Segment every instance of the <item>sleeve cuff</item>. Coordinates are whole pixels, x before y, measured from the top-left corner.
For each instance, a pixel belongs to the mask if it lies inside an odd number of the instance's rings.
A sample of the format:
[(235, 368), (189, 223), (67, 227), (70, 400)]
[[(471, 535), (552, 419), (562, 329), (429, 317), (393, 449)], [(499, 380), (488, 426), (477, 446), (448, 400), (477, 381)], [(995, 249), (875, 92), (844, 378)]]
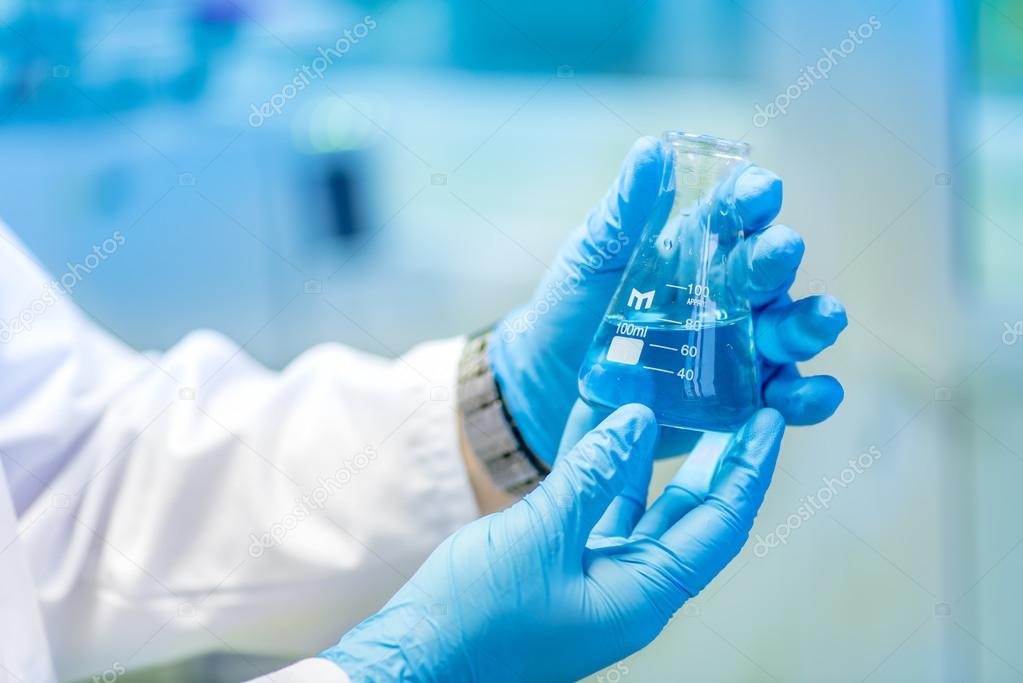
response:
[(285, 668), (252, 680), (250, 683), (351, 683), (351, 680), (345, 672), (332, 662), (324, 658), (315, 657), (299, 661)]

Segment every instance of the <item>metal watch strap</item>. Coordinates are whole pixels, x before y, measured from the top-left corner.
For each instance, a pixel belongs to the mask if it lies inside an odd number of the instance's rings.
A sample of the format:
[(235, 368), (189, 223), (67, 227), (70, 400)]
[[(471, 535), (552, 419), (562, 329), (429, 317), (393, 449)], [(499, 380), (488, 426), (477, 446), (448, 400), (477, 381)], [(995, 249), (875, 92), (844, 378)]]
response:
[(532, 453), (525, 443), (505, 405), (497, 382), (487, 358), (489, 332), (472, 338), (466, 344), (458, 367), (458, 403), (463, 416), (465, 433), (470, 444), (498, 487), (512, 495), (521, 496), (533, 489), (550, 472), (549, 468)]

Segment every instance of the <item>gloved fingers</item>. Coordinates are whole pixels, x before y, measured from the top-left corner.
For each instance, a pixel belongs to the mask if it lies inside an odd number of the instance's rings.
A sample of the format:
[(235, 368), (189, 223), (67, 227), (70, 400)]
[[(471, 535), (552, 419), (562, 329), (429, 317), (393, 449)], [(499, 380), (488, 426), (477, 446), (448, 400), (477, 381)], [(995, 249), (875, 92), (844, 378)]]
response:
[(646, 509), (646, 505), (653, 468), (653, 459), (647, 457), (643, 465), (629, 469), (625, 486), (620, 495), (614, 498), (590, 535), (606, 538), (627, 538)]
[(584, 268), (591, 272), (618, 272), (624, 268), (647, 220), (659, 198), (664, 202), (661, 192), (662, 177), (669, 158), (663, 144), (654, 137), (643, 137), (636, 141), (628, 153), (612, 186), (579, 228), (562, 251), (560, 261), (571, 268)]
[(818, 424), (831, 416), (841, 403), (844, 397), (844, 389), (837, 379), (828, 375), (802, 377), (794, 365), (789, 364), (778, 369), (777, 373), (766, 382), (763, 393), (766, 405), (779, 411), (787, 424), (793, 426)]
[(766, 308), (759, 312), (754, 323), (755, 347), (765, 359), (776, 364), (781, 364), (807, 360), (834, 343), (848, 322), (844, 306), (834, 297), (826, 295), (810, 297), (790, 303)]
[(736, 180), (733, 192), (734, 201), (745, 234), (749, 236), (766, 228), (780, 211), (783, 197), (783, 188), (781, 179), (773, 172), (751, 164)]
[(784, 430), (784, 421), (779, 413), (771, 409), (762, 409), (757, 412), (732, 440), (723, 458), (707, 499), (684, 516), (662, 535), (659, 542), (672, 552), (664, 556), (668, 569), (691, 595), (696, 595), (738, 553), (747, 538), (772, 477), (776, 463)]
[(750, 526), (761, 504), (772, 477), (784, 432), (785, 423), (781, 415), (773, 409), (767, 408), (757, 411), (732, 439), (714, 476), (706, 502), (721, 508), (732, 510), (737, 518), (748, 521)]
[(570, 451), (591, 431), (610, 415), (612, 411), (598, 410), (581, 400), (577, 398), (571, 410), (561, 437), (556, 458), (561, 458)]
[(657, 435), (657, 425), (651, 410), (639, 404), (629, 404), (618, 409), (580, 440), (571, 450), (557, 458), (553, 469), (538, 489), (527, 496), (529, 501), (546, 507), (544, 513), (558, 522), (569, 543), (581, 550), (592, 531), (615, 497), (621, 494), (631, 482), (649, 481), (653, 448)]
[(687, 459), (683, 462), (669, 484), (636, 526), (634, 535), (658, 538), (687, 513), (703, 502), (708, 495), (725, 453), (732, 442), (731, 435), (720, 433), (705, 433), (700, 439)]
[(670, 484), (654, 502), (635, 526), (632, 535), (658, 538), (677, 521), (704, 501), (686, 489)]
[(759, 307), (774, 301), (788, 290), (794, 281), (805, 250), (804, 242), (799, 234), (785, 225), (774, 224), (748, 238), (746, 244), (749, 272), (749, 298), (752, 306)]
[(611, 503), (592, 531), (590, 541), (592, 546), (595, 538), (606, 539), (622, 539), (627, 538), (631, 535), (636, 524), (646, 510), (645, 502), (641, 503), (630, 495), (618, 495)]

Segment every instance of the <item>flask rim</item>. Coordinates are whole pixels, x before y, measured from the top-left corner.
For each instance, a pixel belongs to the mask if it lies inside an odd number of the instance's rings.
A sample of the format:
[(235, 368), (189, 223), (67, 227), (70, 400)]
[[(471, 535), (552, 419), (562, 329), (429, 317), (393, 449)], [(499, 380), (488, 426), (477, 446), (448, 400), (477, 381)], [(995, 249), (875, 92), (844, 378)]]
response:
[(709, 135), (689, 133), (681, 130), (668, 130), (663, 135), (664, 141), (678, 148), (683, 148), (705, 154), (712, 154), (718, 156), (728, 156), (746, 159), (749, 155), (751, 147), (748, 143)]

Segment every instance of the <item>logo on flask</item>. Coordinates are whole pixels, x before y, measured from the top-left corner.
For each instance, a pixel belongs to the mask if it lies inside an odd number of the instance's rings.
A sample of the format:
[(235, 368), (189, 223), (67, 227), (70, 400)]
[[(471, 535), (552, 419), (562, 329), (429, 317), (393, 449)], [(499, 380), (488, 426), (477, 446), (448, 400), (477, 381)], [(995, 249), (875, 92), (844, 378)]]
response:
[(630, 293), (627, 305), (639, 310), (650, 309), (652, 305), (655, 291), (641, 292), (633, 288)]

